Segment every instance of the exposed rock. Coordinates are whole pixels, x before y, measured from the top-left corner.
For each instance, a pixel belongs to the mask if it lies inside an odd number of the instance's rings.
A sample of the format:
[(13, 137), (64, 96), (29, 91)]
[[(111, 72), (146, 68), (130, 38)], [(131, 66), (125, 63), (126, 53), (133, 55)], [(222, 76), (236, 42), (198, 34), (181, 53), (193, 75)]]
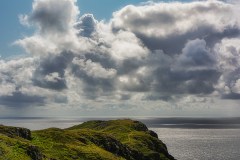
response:
[(34, 146), (29, 146), (27, 149), (27, 153), (31, 158), (33, 160), (42, 160), (43, 159), (43, 155), (42, 154), (39, 150), (38, 147)]
[(140, 160), (144, 158), (143, 154), (135, 150), (133, 150), (129, 147), (128, 146), (123, 144), (119, 141), (112, 137), (108, 136), (107, 136), (100, 135), (96, 136), (89, 138), (91, 142), (92, 142), (98, 146), (99, 146), (108, 151), (115, 154), (116, 155), (126, 158), (128, 160), (136, 159)]
[(148, 131), (148, 129), (145, 124), (144, 124), (141, 122), (137, 121), (133, 121), (134, 123), (133, 122), (134, 126), (133, 128), (137, 131)]
[(9, 137), (14, 137), (16, 136), (21, 137), (28, 140), (31, 140), (31, 131), (29, 129), (17, 127), (8, 127), (1, 125), (0, 126), (0, 133), (3, 134), (4, 134)]
[(153, 132), (155, 131), (149, 130), (148, 129), (148, 133), (153, 137), (158, 138), (158, 137), (157, 133)]

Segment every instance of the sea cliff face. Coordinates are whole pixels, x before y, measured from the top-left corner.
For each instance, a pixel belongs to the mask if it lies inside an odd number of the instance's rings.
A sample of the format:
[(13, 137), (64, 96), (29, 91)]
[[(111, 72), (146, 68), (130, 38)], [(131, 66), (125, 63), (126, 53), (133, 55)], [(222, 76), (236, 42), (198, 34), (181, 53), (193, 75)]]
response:
[(174, 160), (174, 158), (169, 154), (166, 146), (162, 141), (158, 139), (157, 134), (149, 130), (143, 123), (127, 119), (122, 120), (102, 121), (90, 121), (65, 129), (52, 128), (36, 131), (31, 131), (24, 128), (0, 126), (0, 160), (77, 160), (154, 160)]

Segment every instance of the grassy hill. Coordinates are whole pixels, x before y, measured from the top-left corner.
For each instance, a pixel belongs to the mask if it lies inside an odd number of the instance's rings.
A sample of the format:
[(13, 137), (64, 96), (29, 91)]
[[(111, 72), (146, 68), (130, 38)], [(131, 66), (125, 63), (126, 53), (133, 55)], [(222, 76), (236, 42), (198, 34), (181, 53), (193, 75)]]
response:
[(158, 139), (157, 134), (150, 130), (141, 122), (126, 119), (124, 120), (100, 121), (90, 121), (65, 129), (52, 128), (36, 131), (31, 131), (23, 128), (0, 126), (0, 160), (125, 160), (175, 160), (168, 152), (166, 146), (162, 141)]

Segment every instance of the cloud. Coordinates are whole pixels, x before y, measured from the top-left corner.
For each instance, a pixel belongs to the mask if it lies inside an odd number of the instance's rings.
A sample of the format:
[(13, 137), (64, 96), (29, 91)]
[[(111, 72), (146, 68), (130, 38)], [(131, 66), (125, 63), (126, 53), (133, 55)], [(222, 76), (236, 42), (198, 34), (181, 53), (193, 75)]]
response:
[(0, 99), (0, 105), (4, 105), (10, 107), (19, 108), (24, 107), (39, 106), (43, 106), (45, 103), (45, 98), (40, 96), (32, 95), (27, 95), (17, 91), (15, 92), (13, 92), (12, 95), (1, 96)]
[[(1, 86), (2, 86), (9, 89), (12, 88), (11, 90), (13, 90), (13, 88), (19, 88), (17, 87), (28, 86), (30, 83), (31, 85), (31, 80), (32, 76), (35, 66), (36, 59), (32, 58), (21, 58), (21, 59), (5, 61), (1, 61), (0, 59), (0, 78)], [(2, 89), (2, 94), (4, 94), (4, 89)]]
[(230, 94), (226, 94), (222, 95), (222, 98), (225, 99), (229, 99), (236, 100), (240, 99), (240, 94), (236, 93), (228, 93)]
[(85, 61), (81, 59), (76, 59), (76, 57), (73, 61), (72, 72), (83, 84), (81, 90), (83, 90), (82, 96), (84, 96), (90, 99), (96, 99), (102, 96), (108, 95), (115, 90), (115, 80), (116, 70), (111, 68), (103, 68), (99, 63), (95, 63), (90, 60)]
[(77, 23), (76, 25), (75, 23), (77, 30), (78, 28), (79, 36), (87, 37), (91, 38), (90, 37), (94, 36), (93, 34), (96, 32), (97, 28), (97, 22), (98, 24), (97, 20), (95, 20), (94, 16), (91, 14), (86, 14), (81, 17), (80, 18)]
[(80, 66), (79, 67), (78, 71), (81, 70), (84, 72), (89, 76), (95, 78), (110, 79), (115, 77), (116, 75), (116, 70), (114, 69), (106, 69), (102, 67), (99, 63), (94, 63), (90, 60), (85, 61), (81, 59), (75, 59), (77, 58), (73, 59), (73, 64), (78, 65), (76, 66)]
[(239, 57), (240, 53), (240, 49), (239, 45), (240, 43), (240, 39), (238, 38), (232, 38), (230, 39), (224, 39), (219, 43), (216, 44), (214, 49), (217, 55), (218, 67), (219, 69), (222, 73), (221, 78), (220, 78), (216, 87), (219, 92), (224, 95), (223, 98), (228, 99), (226, 98), (235, 99), (240, 99), (238, 95), (239, 94), (239, 90), (240, 70), (240, 59)]
[(60, 53), (62, 54), (56, 55), (51, 55), (51, 54), (45, 58), (42, 58), (39, 65), (36, 68), (33, 74), (33, 76), (32, 80), (34, 84), (35, 85), (40, 87), (45, 88), (57, 90), (67, 89), (67, 85), (65, 79), (65, 70), (71, 61), (73, 57), (71, 53), (65, 52)]
[(77, 17), (79, 13), (78, 7), (75, 5), (76, 1), (74, 0), (61, 0), (60, 2), (57, 0), (35, 0), (33, 3), (33, 10), (29, 17), (28, 15), (27, 17), (28, 23), (32, 24), (37, 26), (41, 34), (48, 34), (49, 32), (58, 34), (61, 33), (65, 34), (69, 32), (74, 24)]
[(124, 31), (121, 31), (117, 33), (116, 34), (110, 45), (111, 45), (111, 54), (114, 58), (118, 60), (129, 59), (133, 58), (136, 59), (140, 59), (144, 57), (149, 53), (148, 50), (139, 40), (133, 33)]
[(213, 68), (216, 63), (214, 57), (213, 53), (207, 49), (206, 42), (205, 40), (196, 39), (196, 40), (189, 41), (184, 48), (183, 47), (182, 53), (179, 57), (177, 61), (176, 66), (178, 69), (181, 68), (187, 68), (191, 70), (203, 68), (209, 69)]
[(24, 21), (24, 23), (36, 28), (36, 30), (33, 36), (27, 37), (16, 41), (15, 44), (22, 46), (29, 54), (36, 56), (44, 55), (49, 53), (56, 54), (60, 53), (66, 50), (83, 50), (84, 46), (88, 46), (86, 40), (82, 39), (78, 39), (76, 34), (79, 33), (75, 27), (80, 12), (75, 0), (34, 0), (31, 13), (27, 15), (20, 16), (20, 21)]
[[(223, 71), (218, 68), (220, 61), (218, 61), (219, 55), (218, 53), (214, 51), (214, 46), (224, 39), (231, 39), (239, 36), (239, 19), (235, 12), (238, 5), (217, 1), (207, 1), (209, 2), (173, 3), (151, 3), (140, 6), (129, 5), (114, 13), (111, 23), (112, 30), (117, 33), (122, 30), (132, 32), (141, 40), (143, 44), (151, 50), (162, 50), (164, 54), (170, 55), (172, 60), (165, 66), (159, 63), (150, 75), (152, 79), (148, 85), (148, 88), (152, 88), (153, 93), (158, 95), (159, 99), (163, 99), (160, 97), (169, 97), (169, 95), (180, 94), (209, 94), (215, 92), (215, 87)], [(151, 64), (144, 64), (148, 67), (152, 68)]]
[(29, 53), (27, 57), (6, 61), (0, 60), (0, 105), (11, 106), (32, 106), (36, 105), (53, 106), (63, 105), (78, 107), (91, 108), (96, 104), (104, 106), (127, 106), (122, 103), (128, 103), (132, 106), (143, 105), (147, 108), (150, 103), (153, 107), (159, 104), (167, 106), (190, 103), (208, 103), (207, 97), (235, 100), (239, 99), (240, 89), (240, 47), (239, 39), (240, 33), (239, 17), (236, 9), (239, 5), (226, 2), (212, 1), (181, 3), (177, 2), (163, 3), (154, 2), (136, 6), (132, 5), (126, 6), (113, 13), (113, 17), (108, 22), (96, 20), (92, 14), (81, 15), (75, 0), (34, 0), (32, 12), (27, 15), (21, 16), (21, 22), (36, 28), (34, 35), (16, 41), (15, 43), (21, 46)]
[(215, 41), (227, 36), (236, 36), (236, 33), (239, 33), (239, 19), (234, 10), (238, 7), (237, 6), (218, 1), (208, 1), (206, 2), (201, 2), (181, 3), (177, 2), (169, 3), (152, 3), (141, 6), (137, 6), (129, 5), (114, 13), (111, 24), (114, 31), (125, 30), (135, 33), (144, 43), (151, 50), (161, 49), (168, 54), (178, 54), (181, 50), (187, 41), (198, 38), (210, 41)]

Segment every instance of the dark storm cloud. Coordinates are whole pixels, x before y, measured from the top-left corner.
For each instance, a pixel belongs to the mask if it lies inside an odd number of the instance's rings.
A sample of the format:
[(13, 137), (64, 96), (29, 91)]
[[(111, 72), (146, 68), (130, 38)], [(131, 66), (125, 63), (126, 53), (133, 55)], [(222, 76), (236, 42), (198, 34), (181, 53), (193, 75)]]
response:
[(12, 95), (0, 96), (0, 105), (4, 105), (5, 106), (17, 108), (24, 107), (38, 106), (42, 106), (45, 105), (46, 102), (45, 101), (46, 98), (41, 96), (32, 95), (28, 95), (20, 92), (21, 91), (15, 91), (17, 92), (13, 92)]

